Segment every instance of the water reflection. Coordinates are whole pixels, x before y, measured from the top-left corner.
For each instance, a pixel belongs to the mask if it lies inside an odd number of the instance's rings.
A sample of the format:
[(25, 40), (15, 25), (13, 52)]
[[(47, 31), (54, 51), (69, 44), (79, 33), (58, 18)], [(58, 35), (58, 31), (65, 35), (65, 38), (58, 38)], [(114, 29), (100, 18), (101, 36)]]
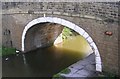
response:
[[(56, 43), (54, 43), (56, 48), (58, 49), (65, 50), (73, 51), (73, 53), (77, 52), (77, 53), (81, 54), (81, 53), (85, 55), (85, 56), (89, 56), (87, 55), (93, 52), (93, 51), (89, 44), (88, 43), (81, 35), (76, 35), (78, 36), (73, 36), (69, 37), (69, 39), (62, 41), (61, 42), (61, 37), (57, 37), (59, 38), (54, 42)], [(68, 51), (68, 53), (69, 53), (69, 52)]]
[(27, 64), (25, 55), (23, 54), (22, 53), (23, 59), (23, 61), (25, 65)]
[[(70, 39), (65, 40), (61, 42), (57, 43), (54, 45), (50, 47), (36, 49), (36, 50), (28, 52), (24, 54), (20, 54), (7, 56), (4, 56), (2, 61), (3, 71), (3, 77), (51, 77), (55, 74), (56, 74), (67, 67), (71, 65), (79, 60), (83, 59), (89, 52), (92, 52), (92, 50), (88, 43), (87, 42), (82, 36), (78, 35), (76, 36), (70, 36)], [(7, 62), (6, 59), (6, 58), (8, 58)]]
[[(5, 57), (3, 57), (3, 64), (2, 62), (3, 68), (3, 78), (4, 76), (13, 77), (21, 77), (19, 76), (26, 77), (50, 77), (59, 72), (63, 69), (76, 62), (81, 59), (82, 59), (82, 54), (80, 55), (72, 53), (72, 51), (57, 49), (57, 48), (53, 46), (51, 47), (39, 49), (23, 54), (17, 55), (19, 56), (14, 55), (6, 56), (10, 59), (8, 61), (4, 60), (7, 58)], [(68, 52), (70, 53), (67, 53)]]

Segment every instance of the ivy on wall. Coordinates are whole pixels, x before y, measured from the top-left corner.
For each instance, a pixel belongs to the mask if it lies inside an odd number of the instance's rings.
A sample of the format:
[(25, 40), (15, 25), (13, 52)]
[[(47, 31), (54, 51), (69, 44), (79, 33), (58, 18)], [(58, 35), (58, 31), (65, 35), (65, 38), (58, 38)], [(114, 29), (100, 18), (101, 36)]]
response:
[(66, 39), (70, 38), (68, 37), (79, 35), (79, 34), (69, 28), (65, 27), (64, 28), (62, 32), (62, 37), (63, 41)]

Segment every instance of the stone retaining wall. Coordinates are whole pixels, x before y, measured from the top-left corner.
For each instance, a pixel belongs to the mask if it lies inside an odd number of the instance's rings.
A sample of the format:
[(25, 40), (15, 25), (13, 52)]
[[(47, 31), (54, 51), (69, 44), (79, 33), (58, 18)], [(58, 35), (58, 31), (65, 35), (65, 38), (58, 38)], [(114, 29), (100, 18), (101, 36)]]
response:
[[(118, 74), (118, 21), (117, 23), (118, 19), (117, 17), (119, 16), (118, 12), (118, 3), (68, 3), (70, 4), (66, 3), (41, 3), (43, 2), (37, 3), (28, 2), (22, 3), (23, 2), (13, 3), (4, 3), (3, 1), (2, 6), (2, 15), (3, 37), (3, 45), (8, 46), (14, 47), (19, 50), (21, 50), (22, 46), (22, 42), (21, 44), (22, 38), (22, 34), (25, 27), (28, 23), (35, 19), (42, 17), (55, 17), (63, 19), (71, 22), (75, 24), (86, 31), (91, 37), (95, 43), (100, 53), (103, 63), (103, 70), (115, 73), (116, 74)], [(105, 34), (106, 31), (112, 32), (112, 35), (110, 36)]]

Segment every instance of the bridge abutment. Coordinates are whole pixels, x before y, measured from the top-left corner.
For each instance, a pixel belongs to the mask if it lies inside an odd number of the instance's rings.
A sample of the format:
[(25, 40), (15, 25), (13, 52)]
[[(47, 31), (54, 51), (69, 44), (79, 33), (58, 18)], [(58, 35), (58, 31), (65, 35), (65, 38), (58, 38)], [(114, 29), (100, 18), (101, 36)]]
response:
[[(98, 3), (87, 3), (86, 6), (88, 9), (89, 10), (85, 10), (85, 8), (79, 6), (84, 6), (85, 3), (81, 4), (77, 6), (78, 8), (74, 10), (74, 4), (69, 4), (69, 6), (63, 4), (67, 4), (65, 3), (55, 3), (55, 5), (51, 3), (49, 3), (49, 5), (46, 5), (46, 3), (41, 3), (43, 7), (44, 8), (38, 9), (41, 7), (35, 9), (35, 7), (33, 9), (31, 5), (35, 4), (36, 7), (37, 6), (36, 3), (30, 4), (32, 3), (23, 3), (26, 5), (22, 6), (21, 5), (20, 3), (18, 8), (18, 6), (16, 6), (13, 8), (12, 6), (7, 9), (3, 6), (4, 7), (2, 12), (3, 12), (2, 16), (3, 28), (3, 34), (5, 33), (3, 36), (3, 45), (8, 46), (6, 43), (12, 41), (12, 47), (14, 47), (18, 50), (21, 50), (22, 45), (21, 40), (22, 42), (22, 34), (25, 27), (28, 23), (35, 19), (42, 17), (44, 17), (44, 14), (46, 14), (46, 17), (54, 17), (61, 18), (65, 20), (69, 21), (75, 24), (86, 31), (92, 39), (96, 45), (100, 53), (99, 53), (101, 57), (103, 66), (103, 70), (117, 74), (118, 74), (118, 34), (118, 21), (117, 23), (118, 15), (118, 8), (116, 4), (114, 5), (112, 4), (108, 5), (104, 4), (104, 6)], [(10, 38), (5, 38), (7, 37), (6, 33), (5, 29), (10, 30), (10, 36), (8, 35)], [(112, 35), (110, 36), (106, 35), (105, 32), (108, 31), (112, 32)], [(108, 18), (112, 19), (116, 22), (109, 22), (109, 20)], [(54, 6), (52, 9), (50, 5), (53, 5)], [(102, 10), (103, 9), (105, 9), (104, 12), (101, 12)], [(50, 21), (52, 22), (53, 21), (49, 19), (49, 21)], [(31, 13), (29, 10), (31, 10), (32, 9)], [(102, 9), (101, 10), (98, 10), (98, 9)], [(88, 6), (91, 5), (91, 7)], [(81, 30), (80, 34), (82, 32)], [(85, 36), (87, 36), (86, 33)], [(111, 9), (112, 7), (113, 9)], [(110, 11), (112, 10), (112, 12)], [(113, 13), (114, 11), (114, 15)], [(107, 19), (108, 21), (106, 21)], [(64, 22), (63, 24), (65, 24)], [(107, 8), (109, 9), (106, 9)], [(96, 10), (97, 8), (97, 11)], [(76, 30), (77, 32), (77, 29)]]

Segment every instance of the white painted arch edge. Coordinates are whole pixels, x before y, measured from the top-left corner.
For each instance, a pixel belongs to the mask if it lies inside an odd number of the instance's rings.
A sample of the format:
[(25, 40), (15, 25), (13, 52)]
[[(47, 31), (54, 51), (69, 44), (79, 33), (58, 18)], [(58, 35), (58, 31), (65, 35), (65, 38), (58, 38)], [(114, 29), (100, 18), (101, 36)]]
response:
[(96, 70), (101, 72), (102, 70), (101, 60), (100, 55), (98, 49), (96, 45), (93, 41), (92, 39), (87, 32), (78, 26), (71, 22), (60, 18), (54, 17), (41, 17), (36, 19), (35, 19), (28, 23), (25, 27), (22, 34), (22, 51), (24, 51), (24, 44), (25, 36), (29, 28), (30, 28), (34, 25), (39, 23), (48, 22), (60, 24), (72, 29), (79, 33), (81, 35), (87, 40), (91, 47), (92, 47), (96, 50), (94, 51), (96, 56), (96, 58), (95, 56), (96, 64)]

